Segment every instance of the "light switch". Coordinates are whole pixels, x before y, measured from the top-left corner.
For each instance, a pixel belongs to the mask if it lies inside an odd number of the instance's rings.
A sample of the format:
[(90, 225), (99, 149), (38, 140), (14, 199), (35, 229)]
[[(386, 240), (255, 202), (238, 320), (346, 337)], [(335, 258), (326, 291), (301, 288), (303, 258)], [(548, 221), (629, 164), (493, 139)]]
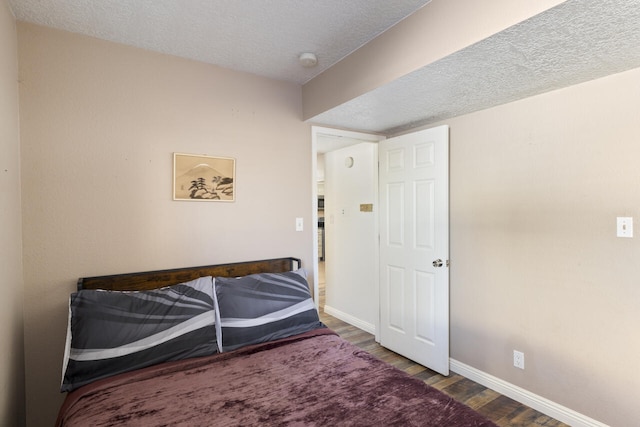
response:
[(617, 217), (617, 237), (621, 237), (632, 238), (633, 236), (633, 217)]
[(303, 218), (299, 217), (297, 217), (296, 220), (296, 231), (303, 231)]

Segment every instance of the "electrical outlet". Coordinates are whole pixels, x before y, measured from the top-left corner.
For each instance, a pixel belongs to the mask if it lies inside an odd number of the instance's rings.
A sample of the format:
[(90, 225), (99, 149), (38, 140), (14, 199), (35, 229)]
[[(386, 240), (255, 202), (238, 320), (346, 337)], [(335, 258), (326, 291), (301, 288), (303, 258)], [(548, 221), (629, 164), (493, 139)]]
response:
[(524, 370), (525, 368), (524, 353), (516, 350), (514, 350), (513, 353), (513, 366)]

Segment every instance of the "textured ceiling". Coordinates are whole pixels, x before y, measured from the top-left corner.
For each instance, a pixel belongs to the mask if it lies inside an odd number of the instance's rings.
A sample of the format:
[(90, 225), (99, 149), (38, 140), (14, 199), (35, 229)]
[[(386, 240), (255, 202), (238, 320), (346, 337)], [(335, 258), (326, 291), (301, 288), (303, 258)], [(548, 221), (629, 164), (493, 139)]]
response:
[[(186, 58), (286, 81), (304, 83), (420, 8), (431, 0), (170, 0), (8, 0), (17, 19), (50, 27)], [(318, 65), (310, 70), (298, 65), (298, 56), (305, 52), (314, 52), (318, 59)]]
[(388, 84), (313, 118), (312, 121), (328, 126), (365, 130), (393, 135), (438, 121), (631, 69), (640, 67), (640, 0), (569, 0), (557, 6)]
[[(430, 0), (182, 0), (8, 0), (17, 19), (269, 77), (303, 84), (421, 7)], [(640, 67), (640, 0), (568, 0), (555, 7), (388, 84), (310, 119), (317, 124), (393, 135), (423, 125), (634, 68)], [(318, 66), (311, 69), (301, 68), (297, 62), (298, 54), (307, 51), (315, 52), (319, 60)]]

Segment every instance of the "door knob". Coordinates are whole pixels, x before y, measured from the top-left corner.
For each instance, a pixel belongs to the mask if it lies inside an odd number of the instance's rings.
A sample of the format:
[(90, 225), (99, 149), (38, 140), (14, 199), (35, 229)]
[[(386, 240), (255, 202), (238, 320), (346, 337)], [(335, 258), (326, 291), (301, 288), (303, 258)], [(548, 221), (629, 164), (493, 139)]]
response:
[(435, 267), (442, 267), (443, 265), (443, 261), (440, 259), (438, 259), (434, 261), (433, 260), (432, 265)]

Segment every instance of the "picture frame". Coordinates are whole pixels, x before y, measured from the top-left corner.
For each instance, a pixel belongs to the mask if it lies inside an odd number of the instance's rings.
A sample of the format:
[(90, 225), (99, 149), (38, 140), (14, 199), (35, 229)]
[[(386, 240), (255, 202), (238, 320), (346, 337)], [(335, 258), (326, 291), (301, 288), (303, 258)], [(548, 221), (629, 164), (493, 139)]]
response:
[(179, 153), (174, 153), (173, 182), (173, 200), (180, 201), (202, 201), (235, 202), (235, 158)]

